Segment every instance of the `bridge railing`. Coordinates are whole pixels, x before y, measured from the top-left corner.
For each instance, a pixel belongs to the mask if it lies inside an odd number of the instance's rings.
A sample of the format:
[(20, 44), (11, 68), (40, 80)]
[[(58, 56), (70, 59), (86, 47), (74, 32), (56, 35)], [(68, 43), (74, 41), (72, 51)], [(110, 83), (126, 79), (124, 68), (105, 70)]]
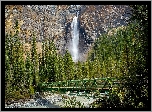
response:
[(100, 78), (96, 79), (91, 79), (75, 80), (59, 81), (59, 82), (43, 83), (42, 84), (42, 88), (51, 90), (54, 89), (58, 89), (58, 90), (62, 88), (62, 89), (66, 88), (65, 89), (69, 88), (70, 89), (90, 89), (88, 88), (93, 89), (98, 89), (102, 90), (106, 89), (106, 90), (111, 88), (112, 87), (119, 87), (117, 86), (121, 83), (119, 83), (117, 78)]

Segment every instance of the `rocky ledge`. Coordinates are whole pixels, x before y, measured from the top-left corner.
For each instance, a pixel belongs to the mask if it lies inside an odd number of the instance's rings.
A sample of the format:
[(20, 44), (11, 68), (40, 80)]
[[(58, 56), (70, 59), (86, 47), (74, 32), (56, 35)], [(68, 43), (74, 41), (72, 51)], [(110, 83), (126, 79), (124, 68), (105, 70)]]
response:
[[(40, 42), (47, 38), (53, 40), (54, 40), (55, 43), (59, 53), (64, 54), (66, 49), (68, 49), (69, 42), (71, 41), (71, 24), (74, 16), (78, 15), (79, 38), (79, 52), (82, 57), (84, 53), (85, 55), (89, 49), (89, 48), (97, 37), (98, 37), (103, 33), (108, 32), (109, 27), (110, 28), (114, 28), (119, 26), (126, 25), (131, 13), (131, 9), (129, 6), (125, 5), (6, 5), (5, 8), (5, 30), (8, 34), (11, 30), (13, 32), (15, 24), (15, 21), (18, 20), (19, 24), (19, 35), (22, 39), (24, 43), (30, 41), (33, 33), (34, 32), (36, 36), (38, 42)], [(84, 58), (81, 58), (81, 60), (84, 60)]]

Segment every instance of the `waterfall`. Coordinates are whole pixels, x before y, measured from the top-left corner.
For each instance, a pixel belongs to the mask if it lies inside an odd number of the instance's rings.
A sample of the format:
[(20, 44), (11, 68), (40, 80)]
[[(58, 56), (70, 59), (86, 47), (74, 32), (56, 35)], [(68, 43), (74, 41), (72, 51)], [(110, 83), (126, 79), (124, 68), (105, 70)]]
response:
[(78, 24), (78, 13), (77, 16), (74, 17), (72, 22), (71, 25), (71, 33), (72, 37), (71, 48), (70, 49), (73, 61), (76, 62), (78, 61), (79, 53), (78, 47), (79, 41), (79, 37)]

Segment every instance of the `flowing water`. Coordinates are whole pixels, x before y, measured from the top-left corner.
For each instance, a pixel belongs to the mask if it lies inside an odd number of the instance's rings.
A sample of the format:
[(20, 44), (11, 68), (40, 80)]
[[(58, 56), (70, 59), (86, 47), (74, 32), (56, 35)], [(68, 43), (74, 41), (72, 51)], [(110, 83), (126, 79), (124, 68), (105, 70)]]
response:
[(79, 36), (78, 23), (78, 13), (77, 16), (74, 17), (72, 22), (71, 25), (71, 33), (72, 37), (71, 48), (70, 49), (73, 61), (76, 62), (78, 61), (79, 55), (78, 45), (79, 43)]
[[(71, 92), (67, 91), (69, 92), (63, 93), (58, 94), (58, 93), (47, 92), (43, 93), (45, 94), (42, 98), (41, 96), (39, 97), (33, 98), (35, 99), (30, 99), (24, 103), (20, 102), (13, 103), (9, 105), (6, 105), (5, 108), (63, 108), (69, 100), (67, 99), (74, 97), (75, 97), (76, 101), (76, 102), (80, 102), (85, 108), (89, 108), (89, 105), (98, 99), (98, 97), (94, 97), (94, 93), (77, 92)], [(100, 96), (103, 97), (107, 94), (104, 93), (100, 93)], [(62, 98), (62, 96), (66, 96), (68, 98)], [(79, 107), (74, 107), (77, 108)], [(107, 97), (108, 99), (108, 96)]]

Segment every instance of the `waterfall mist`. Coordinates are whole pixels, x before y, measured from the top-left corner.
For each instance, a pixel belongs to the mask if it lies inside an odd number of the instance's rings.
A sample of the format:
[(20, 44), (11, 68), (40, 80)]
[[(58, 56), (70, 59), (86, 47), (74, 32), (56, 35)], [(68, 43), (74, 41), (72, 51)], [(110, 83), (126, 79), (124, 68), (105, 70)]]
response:
[(76, 62), (78, 61), (79, 57), (79, 51), (78, 47), (79, 41), (79, 37), (78, 22), (78, 15), (74, 17), (72, 22), (71, 25), (71, 34), (72, 38), (69, 49), (70, 49), (70, 52), (72, 56), (73, 61)]

